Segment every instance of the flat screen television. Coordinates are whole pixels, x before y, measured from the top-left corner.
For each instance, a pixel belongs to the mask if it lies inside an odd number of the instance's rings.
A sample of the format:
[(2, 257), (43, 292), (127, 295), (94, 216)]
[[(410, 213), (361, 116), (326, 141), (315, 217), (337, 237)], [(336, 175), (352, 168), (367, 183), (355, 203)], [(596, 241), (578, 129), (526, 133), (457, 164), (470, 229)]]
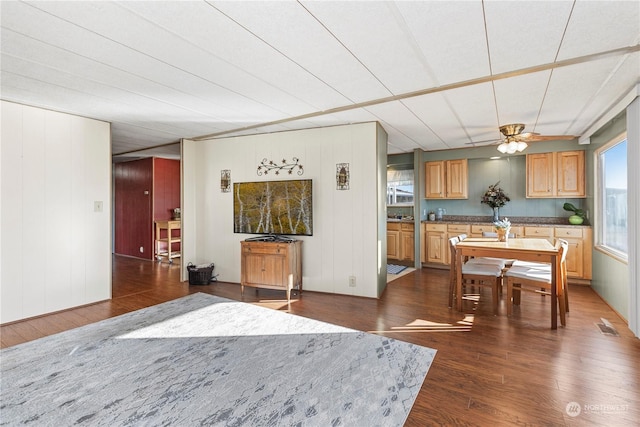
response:
[(288, 235), (302, 235), (309, 236), (313, 235), (312, 188), (312, 179), (299, 180), (251, 182), (233, 183), (234, 203), (234, 233)]

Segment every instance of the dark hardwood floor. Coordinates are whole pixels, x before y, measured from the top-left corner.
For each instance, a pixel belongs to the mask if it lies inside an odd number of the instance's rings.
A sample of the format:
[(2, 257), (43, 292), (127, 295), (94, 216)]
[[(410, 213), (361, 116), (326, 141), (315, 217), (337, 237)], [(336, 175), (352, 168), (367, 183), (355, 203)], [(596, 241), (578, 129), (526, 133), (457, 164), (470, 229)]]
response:
[[(390, 283), (380, 300), (310, 292), (296, 295), (288, 306), (282, 291), (246, 290), (242, 300), (238, 284), (216, 283), (205, 286), (193, 286), (179, 282), (179, 266), (115, 256), (113, 260), (113, 300), (2, 326), (0, 342), (3, 348), (101, 320), (196, 292), (204, 292), (292, 313), (437, 349), (437, 355), (407, 421), (407, 426), (509, 426), (514, 425), (575, 426), (637, 426), (640, 421), (640, 341), (634, 337), (625, 324), (588, 286), (570, 286), (570, 311), (565, 328), (551, 331), (548, 300), (536, 295), (523, 295), (522, 305), (507, 319), (503, 294), (499, 316), (492, 316), (489, 290), (475, 302), (466, 300), (464, 314), (447, 308), (448, 271), (424, 268)], [(615, 326), (620, 336), (604, 336), (594, 324), (604, 317)]]

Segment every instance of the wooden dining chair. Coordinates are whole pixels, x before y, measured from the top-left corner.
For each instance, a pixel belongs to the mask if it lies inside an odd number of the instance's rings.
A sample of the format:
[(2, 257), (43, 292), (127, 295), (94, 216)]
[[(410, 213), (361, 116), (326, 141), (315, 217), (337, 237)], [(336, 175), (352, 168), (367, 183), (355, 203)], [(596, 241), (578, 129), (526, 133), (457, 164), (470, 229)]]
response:
[[(502, 267), (496, 264), (485, 264), (477, 262), (463, 262), (461, 266), (462, 282), (463, 291), (469, 285), (491, 288), (492, 294), (492, 303), (494, 316), (498, 314), (498, 290), (502, 275)], [(456, 236), (449, 239), (449, 243), (451, 254), (450, 279), (449, 288), (449, 308), (453, 307), (453, 301), (456, 294), (457, 268), (456, 246), (459, 240)]]
[[(550, 295), (551, 291), (552, 277), (550, 264), (540, 263), (530, 263), (514, 262), (514, 264), (505, 274), (507, 281), (507, 314), (510, 316), (513, 310), (513, 305), (520, 305), (521, 299), (521, 292), (530, 292), (545, 295)], [(568, 242), (559, 238), (556, 246), (558, 250), (560, 261), (558, 265), (557, 284), (556, 295), (557, 293), (557, 301), (551, 301), (551, 304), (558, 304), (559, 308), (561, 324), (566, 326), (566, 309), (567, 305), (566, 288), (567, 280), (566, 263), (566, 259), (568, 248)]]
[[(470, 258), (465, 260), (466, 263), (476, 263), (496, 265), (500, 266), (503, 270), (507, 265), (510, 265), (514, 260), (500, 258), (488, 257), (476, 257)], [(461, 234), (456, 237), (458, 237), (458, 241), (462, 241), (467, 238), (467, 234)]]
[[(544, 269), (550, 271), (551, 267), (550, 263), (544, 263), (527, 261), (515, 260), (513, 266), (533, 268), (534, 269)], [(565, 273), (564, 278), (565, 282), (563, 291), (564, 289), (565, 308), (566, 312), (569, 312), (568, 282), (567, 276)], [(569, 244), (567, 240), (561, 239), (556, 239), (556, 245), (562, 245), (564, 244), (568, 251)], [(565, 270), (566, 268), (566, 260), (565, 262)]]
[[(498, 286), (499, 292), (501, 295), (503, 291), (504, 277), (503, 275), (507, 268), (516, 260), (510, 259), (491, 257), (475, 257), (464, 260), (467, 263), (474, 263), (495, 265), (499, 266), (502, 270), (503, 274), (501, 275), (499, 284)], [(467, 237), (465, 233), (458, 236), (460, 241), (464, 240)]]
[[(483, 231), (482, 233), (482, 237), (487, 238), (496, 238), (498, 237), (498, 233), (497, 232), (493, 232)], [(517, 236), (513, 233), (508, 233), (508, 238), (514, 238)]]

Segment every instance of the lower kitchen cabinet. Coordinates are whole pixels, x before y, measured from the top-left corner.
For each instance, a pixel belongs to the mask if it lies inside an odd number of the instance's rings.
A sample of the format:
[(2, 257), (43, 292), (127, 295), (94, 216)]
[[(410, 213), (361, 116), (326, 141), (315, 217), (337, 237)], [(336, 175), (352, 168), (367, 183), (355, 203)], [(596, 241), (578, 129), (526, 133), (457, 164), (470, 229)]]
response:
[(445, 224), (435, 224), (427, 223), (425, 228), (426, 234), (425, 238), (426, 254), (426, 262), (429, 263), (446, 264), (448, 248), (448, 241), (446, 241), (447, 225)]
[(566, 240), (569, 244), (566, 261), (567, 265), (567, 274), (569, 278), (576, 278), (580, 279), (591, 280), (592, 276), (592, 251), (593, 241), (591, 228), (579, 227), (556, 227), (554, 231), (554, 237)]
[(414, 260), (415, 237), (414, 236), (414, 224), (409, 222), (387, 222), (387, 259), (393, 260), (412, 261)]
[(414, 233), (414, 223), (401, 223), (401, 227), (400, 240), (401, 244), (400, 251), (400, 259), (406, 261), (414, 261), (415, 240)]
[[(593, 244), (592, 229), (588, 227), (562, 226), (544, 226), (513, 226), (510, 232), (515, 234), (516, 238), (541, 238), (546, 239), (554, 245), (557, 238), (568, 240), (569, 248), (567, 255), (567, 271), (569, 279), (592, 280), (592, 254)], [(451, 262), (448, 244), (448, 239), (465, 233), (470, 237), (482, 237), (482, 232), (496, 232), (492, 224), (452, 224), (432, 222), (423, 222), (421, 226), (421, 262), (425, 264), (434, 264), (449, 265)]]
[(395, 260), (400, 259), (400, 223), (396, 222), (387, 222), (387, 259), (391, 259)]

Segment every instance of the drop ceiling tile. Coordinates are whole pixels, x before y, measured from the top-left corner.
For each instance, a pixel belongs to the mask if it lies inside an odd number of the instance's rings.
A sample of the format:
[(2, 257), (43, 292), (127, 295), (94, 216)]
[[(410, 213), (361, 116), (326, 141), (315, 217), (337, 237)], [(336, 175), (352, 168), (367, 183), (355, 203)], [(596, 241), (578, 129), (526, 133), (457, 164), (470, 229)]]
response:
[[(628, 94), (638, 83), (638, 79), (640, 67), (640, 53), (636, 53), (626, 58), (626, 59), (620, 66), (615, 68), (615, 72), (611, 74), (611, 78), (602, 84), (589, 100), (588, 104), (580, 108), (577, 113), (572, 126), (567, 133), (578, 135), (583, 135), (584, 131), (590, 128), (593, 123), (600, 119), (603, 114), (610, 111), (620, 100), (624, 96)], [(582, 92), (583, 88), (578, 89)], [(571, 79), (570, 75), (567, 80)]]
[[(495, 108), (493, 104), (493, 97), (490, 84), (470, 86), (408, 99), (403, 101), (415, 114), (421, 117), (445, 147), (454, 148), (462, 146), (466, 143), (473, 141), (486, 139), (486, 132), (496, 132)], [(435, 143), (436, 139), (428, 142)]]
[[(240, 89), (245, 90), (247, 86), (256, 90), (256, 94), (261, 94), (260, 89), (266, 90), (264, 84), (247, 79), (242, 81), (243, 87), (229, 89), (210, 79), (202, 70), (185, 70), (178, 64), (173, 64), (166, 58), (156, 58), (153, 53), (129, 47), (124, 43), (132, 36), (126, 32), (127, 37), (123, 42), (109, 38), (114, 36), (113, 29), (109, 29), (108, 37), (101, 35), (94, 31), (88, 31), (79, 26), (73, 25), (42, 11), (26, 6), (25, 21), (16, 29), (31, 37), (68, 50), (97, 62), (101, 62), (186, 93), (200, 95), (222, 100), (228, 108), (244, 115), (253, 114), (260, 119), (266, 115), (274, 117), (274, 111), (259, 100), (253, 99), (240, 93)], [(174, 52), (176, 46), (170, 42), (176, 38), (154, 38), (151, 44), (157, 48), (166, 48), (169, 44), (173, 50), (165, 49), (169, 52)], [(90, 5), (91, 2), (76, 3), (64, 10), (55, 10), (59, 13), (69, 13), (80, 5)], [(104, 15), (81, 24), (86, 25), (105, 20)], [(202, 57), (194, 56), (192, 60), (209, 63), (211, 61), (202, 61)], [(113, 19), (120, 21), (124, 20), (124, 16), (116, 15)], [(136, 44), (143, 44), (145, 37)], [(57, 4), (70, 4), (61, 2), (51, 2)], [(280, 112), (277, 117), (283, 117)], [(99, 30), (106, 30), (100, 26)], [(261, 87), (256, 88), (253, 83)], [(130, 20), (130, 25), (134, 26)]]
[(463, 81), (490, 74), (489, 67), (482, 7), (482, 2), (428, 1), (420, 2), (399, 2), (395, 4), (398, 9), (419, 49), (418, 57), (425, 63), (425, 67), (437, 85)]
[(483, 83), (450, 90), (444, 94), (455, 112), (458, 119), (464, 126), (466, 132), (470, 137), (470, 141), (463, 142), (476, 142), (489, 140), (499, 138), (500, 134), (498, 129), (500, 124), (498, 120), (493, 91), (493, 87), (492, 83)]
[(402, 134), (414, 142), (416, 148), (421, 148), (422, 144), (432, 143), (435, 141), (441, 142), (441, 140), (432, 132), (421, 118), (416, 115), (400, 101), (396, 101), (367, 107), (366, 110), (377, 117), (387, 132), (391, 133), (393, 128), (398, 134)]
[(7, 55), (5, 65), (21, 61), (25, 66), (25, 73), (35, 66), (39, 66), (53, 69), (67, 73), (74, 76), (75, 82), (92, 81), (153, 100), (190, 111), (196, 116), (205, 116), (221, 121), (225, 121), (221, 116), (230, 117), (237, 116), (236, 112), (229, 110), (214, 100), (188, 94), (132, 74), (104, 63), (94, 61), (88, 58), (76, 54), (21, 35), (6, 29), (2, 29), (3, 55)]
[(550, 71), (495, 81), (498, 108), (494, 104), (492, 83), (468, 86), (363, 109), (351, 110), (273, 125), (268, 122), (388, 95), (431, 88), (488, 75), (488, 58), (482, 9), (484, 5), (494, 74), (552, 61), (558, 48), (562, 59), (636, 43), (640, 40), (638, 2), (576, 2), (561, 47), (560, 42), (573, 2), (323, 2), (251, 3), (165, 2), (82, 2), (1, 2), (2, 99), (113, 122), (113, 147), (145, 146), (261, 124), (260, 128), (240, 132), (246, 134), (378, 120), (388, 130), (390, 153), (412, 151), (417, 147), (429, 150), (452, 148), (499, 137), (498, 124), (525, 121), (528, 130), (548, 134), (574, 133), (589, 127), (638, 81), (638, 55), (554, 70), (543, 103), (542, 99)]
[(496, 74), (528, 67), (535, 65), (553, 62), (560, 45), (566, 23), (570, 15), (573, 1), (491, 1), (483, 3), (485, 8), (487, 25), (487, 35), (493, 73)]
[[(302, 6), (296, 2), (255, 2), (250, 9), (238, 2), (222, 2), (213, 4), (215, 6), (267, 44), (288, 58), (316, 79), (327, 85), (327, 90), (335, 90), (350, 101), (355, 103), (375, 98), (389, 96), (390, 92), (324, 27)], [(281, 86), (289, 86), (288, 77), (280, 74)], [(340, 100), (344, 104), (346, 100)]]
[[(607, 74), (608, 70), (612, 69), (620, 58), (610, 58), (610, 59), (584, 64), (579, 64), (554, 70), (551, 79), (546, 99), (540, 114), (540, 122), (535, 131), (546, 134), (572, 134), (572, 130), (576, 131), (574, 123), (581, 115), (583, 110), (590, 105), (604, 82), (602, 76)], [(567, 117), (559, 123), (557, 117)], [(602, 104), (599, 108), (607, 108)]]
[(519, 76), (508, 79), (500, 80), (494, 82), (498, 109), (498, 116), (500, 125), (511, 123), (522, 123), (526, 125), (525, 132), (536, 132), (536, 120), (543, 101), (550, 71), (544, 71), (536, 73)]
[(436, 84), (429, 76), (419, 57), (416, 44), (402, 16), (392, 2), (303, 2), (304, 6), (362, 62), (393, 94), (403, 93), (426, 87), (430, 87)]
[(566, 33), (565, 38), (559, 53), (559, 59), (564, 59), (587, 55), (591, 53), (600, 52), (636, 44), (640, 41), (640, 2), (636, 1), (578, 1), (575, 5)]
[[(249, 16), (258, 16), (261, 20), (265, 15), (256, 15), (257, 11), (254, 7), (247, 9), (246, 4), (218, 3), (211, 5), (193, 2), (186, 3), (166, 2), (160, 7), (153, 3), (143, 2), (127, 2), (123, 5), (172, 34), (179, 34), (182, 39), (202, 50), (197, 56), (185, 54), (180, 62), (191, 69), (203, 67), (208, 75), (219, 84), (250, 97), (254, 97), (265, 105), (276, 105), (289, 115), (297, 115), (317, 109), (326, 109), (347, 103), (348, 99), (287, 57), (278, 49), (271, 46), (265, 41), (245, 29), (241, 21), (234, 21), (232, 16), (226, 16), (217, 9), (226, 6), (230, 8), (237, 7), (250, 12)], [(152, 48), (154, 42), (151, 38), (148, 49)], [(292, 33), (294, 40), (301, 35)], [(277, 7), (277, 3), (270, 3), (272, 7)], [(292, 3), (289, 7), (296, 6)]]

